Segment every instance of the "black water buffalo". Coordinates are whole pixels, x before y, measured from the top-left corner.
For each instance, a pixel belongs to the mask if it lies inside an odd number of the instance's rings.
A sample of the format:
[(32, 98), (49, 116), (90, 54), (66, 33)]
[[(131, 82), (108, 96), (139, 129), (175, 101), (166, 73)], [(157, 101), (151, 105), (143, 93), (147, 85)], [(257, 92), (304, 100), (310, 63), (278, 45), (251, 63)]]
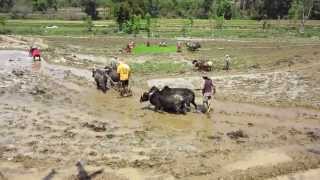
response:
[(201, 44), (198, 42), (186, 42), (186, 46), (189, 51), (195, 51), (199, 49), (200, 47), (201, 49)]
[(106, 76), (112, 80), (110, 82), (111, 86), (113, 86), (117, 85), (120, 81), (120, 77), (116, 70), (108, 66), (107, 66), (104, 68), (106, 72)]
[(115, 70), (108, 66), (107, 66), (103, 69), (98, 69), (94, 68), (92, 71), (92, 76), (94, 79), (96, 83), (97, 87), (97, 89), (101, 89), (104, 93), (111, 87), (118, 87), (119, 85), (120, 79), (119, 75)]
[(181, 95), (183, 97), (186, 102), (186, 104), (189, 110), (191, 109), (190, 104), (192, 104), (197, 110), (197, 104), (195, 102), (195, 94), (192, 90), (185, 88), (171, 88), (167, 86), (166, 86), (161, 90), (161, 94), (167, 94), (176, 95), (174, 94)]
[(97, 87), (97, 89), (100, 89), (105, 93), (108, 88), (107, 85), (108, 81), (108, 77), (106, 75), (106, 70), (104, 69), (93, 69), (92, 72), (92, 76), (94, 79), (96, 83)]
[(140, 99), (140, 102), (150, 101), (151, 104), (155, 106), (155, 110), (157, 111), (162, 110), (169, 112), (173, 112), (185, 114), (187, 110), (186, 105), (186, 101), (182, 95), (178, 94), (173, 94), (170, 92), (161, 92), (158, 88), (154, 87), (153, 87), (147, 92), (143, 93), (143, 94)]

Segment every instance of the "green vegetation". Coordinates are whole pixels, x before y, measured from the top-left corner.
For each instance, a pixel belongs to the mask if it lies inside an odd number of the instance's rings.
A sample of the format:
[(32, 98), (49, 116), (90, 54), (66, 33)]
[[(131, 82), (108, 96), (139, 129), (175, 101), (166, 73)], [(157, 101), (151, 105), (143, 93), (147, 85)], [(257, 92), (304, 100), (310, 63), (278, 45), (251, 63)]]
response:
[(85, 20), (85, 24), (87, 28), (88, 33), (89, 32), (92, 32), (92, 30), (94, 26), (94, 24), (93, 24), (91, 16), (87, 16)]
[(130, 67), (131, 67), (133, 72), (136, 73), (151, 74), (155, 72), (160, 73), (183, 73), (189, 70), (191, 67), (189, 66), (185, 63), (178, 62), (164, 61), (147, 61), (143, 63), (130, 63)]
[[(268, 28), (263, 31), (263, 22), (252, 20), (223, 20), (223, 29), (219, 29), (219, 20), (206, 20), (194, 19), (192, 28), (188, 31), (187, 35), (191, 37), (201, 37), (208, 38), (206, 37), (223, 38), (284, 38), (307, 37), (320, 37), (320, 21), (314, 21), (310, 20), (305, 23), (304, 35), (299, 33), (299, 28), (290, 21), (277, 21), (268, 20)], [(113, 20), (101, 21), (93, 21), (93, 25), (92, 32), (88, 32), (88, 25), (82, 21), (71, 21), (49, 20), (7, 20), (6, 27), (12, 34), (25, 35), (37, 35), (50, 36), (54, 35), (65, 36), (84, 36), (94, 34), (103, 36), (107, 35), (122, 36), (126, 35), (122, 33), (118, 33), (116, 24)], [(152, 33), (149, 34), (153, 37), (162, 37), (167, 38), (180, 37), (182, 28), (188, 20), (182, 19), (152, 19), (152, 22), (157, 23), (157, 26), (151, 25)], [(140, 30), (136, 36), (147, 37), (149, 32), (146, 30)], [(146, 21), (141, 19), (140, 26), (145, 27)], [(53, 25), (59, 28), (47, 28), (47, 26), (53, 26)]]
[(162, 53), (167, 53), (176, 52), (176, 48), (175, 46), (169, 45), (167, 47), (163, 47), (155, 46), (157, 45), (147, 47), (147, 46), (143, 44), (140, 44), (138, 45), (133, 49), (133, 53), (137, 55), (144, 54)]
[(0, 34), (9, 34), (11, 31), (10, 30), (6, 28), (7, 23), (7, 19), (4, 17), (0, 17)]
[(303, 5), (305, 8), (312, 7), (308, 13), (311, 19), (320, 19), (320, 4), (318, 0), (282, 0), (280, 1), (272, 0), (203, 0), (0, 0), (0, 12), (11, 13), (15, 8), (28, 13), (35, 12), (40, 12), (43, 14), (49, 13), (53, 10), (57, 12), (66, 8), (76, 8), (90, 16), (95, 20), (101, 18), (109, 19), (113, 17), (116, 19), (120, 26), (130, 20), (135, 15), (139, 15), (143, 18), (145, 18), (146, 14), (150, 14), (152, 18), (181, 18), (208, 19), (211, 15), (218, 16), (222, 16), (226, 19), (233, 19), (237, 18), (246, 19), (260, 19), (265, 16), (269, 19), (287, 18), (289, 10), (295, 4)]
[[(58, 28), (54, 30), (49, 30), (45, 28), (49, 22), (38, 23), (34, 22), (35, 26), (25, 26), (24, 22), (13, 27), (13, 23), (9, 22), (8, 26), (12, 33), (21, 34), (60, 35), (82, 35), (91, 34), (100, 35), (107, 34), (122, 35), (127, 34), (136, 36), (140, 35), (150, 37), (174, 37), (178, 36), (191, 37), (236, 37), (255, 37), (312, 36), (317, 36), (320, 34), (315, 31), (320, 27), (310, 27), (307, 22), (311, 19), (320, 19), (320, 1), (316, 0), (284, 0), (280, 1), (270, 0), (260, 0), (258, 1), (246, 0), (155, 0), (45, 0), (2, 0), (0, 3), (0, 13), (12, 19), (30, 19), (34, 18), (43, 19), (57, 19), (84, 20), (87, 15), (93, 20), (98, 20), (107, 19), (111, 21), (95, 21), (93, 24), (89, 22), (81, 25), (79, 22), (72, 23), (72, 27), (68, 24), (62, 22)], [(273, 20), (278, 21), (275, 23), (268, 23)], [(281, 19), (284, 24), (278, 25)], [(237, 25), (233, 22), (241, 22)], [(293, 20), (288, 23), (287, 19)], [(245, 21), (251, 19), (256, 21)], [(240, 18), (242, 21), (235, 20)]]

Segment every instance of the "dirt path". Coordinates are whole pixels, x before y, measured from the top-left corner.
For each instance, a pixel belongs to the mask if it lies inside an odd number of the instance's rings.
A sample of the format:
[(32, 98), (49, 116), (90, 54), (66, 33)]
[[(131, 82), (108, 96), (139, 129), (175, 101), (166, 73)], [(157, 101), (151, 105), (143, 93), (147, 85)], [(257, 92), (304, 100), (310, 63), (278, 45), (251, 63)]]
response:
[[(86, 170), (90, 173), (101, 168), (105, 171), (94, 179), (220, 179), (261, 179), (272, 178), (290, 173), (319, 168), (320, 157), (318, 144), (320, 139), (320, 129), (319, 125), (320, 111), (301, 107), (291, 108), (272, 107), (233, 102), (219, 99), (214, 102), (214, 111), (208, 115), (192, 112), (186, 115), (178, 115), (163, 113), (156, 113), (147, 108), (147, 104), (140, 104), (138, 100), (143, 88), (134, 86), (135, 95), (130, 98), (120, 98), (117, 92), (112, 90), (105, 94), (97, 91), (91, 79), (89, 71), (49, 64), (44, 61), (40, 62), (32, 62), (25, 52), (17, 51), (0, 51), (0, 129), (0, 170), (2, 179), (39, 179), (49, 174), (52, 169), (57, 170), (56, 179), (76, 179), (77, 171), (75, 163), (80, 160), (84, 161)], [(249, 82), (243, 79), (252, 79), (257, 78), (249, 75), (242, 79), (235, 81), (240, 76), (230, 77), (216, 77), (222, 79), (235, 80), (233, 84)], [(290, 76), (280, 76), (280, 80), (291, 81)], [(261, 91), (266, 89), (264, 81), (259, 85)], [(254, 89), (250, 91), (253, 95), (258, 92)], [(259, 75), (264, 78), (270, 75)]]

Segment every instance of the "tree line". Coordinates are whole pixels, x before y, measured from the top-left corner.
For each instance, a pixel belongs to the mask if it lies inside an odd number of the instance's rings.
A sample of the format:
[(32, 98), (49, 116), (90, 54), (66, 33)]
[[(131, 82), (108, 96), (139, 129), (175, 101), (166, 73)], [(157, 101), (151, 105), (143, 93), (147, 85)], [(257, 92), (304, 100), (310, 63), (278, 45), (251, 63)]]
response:
[(121, 21), (130, 19), (129, 17), (136, 15), (144, 17), (148, 14), (152, 17), (181, 18), (198, 18), (205, 19), (213, 17), (219, 17), (223, 16), (226, 19), (261, 19), (266, 18), (271, 19), (284, 18), (288, 18), (292, 17), (293, 8), (299, 8), (301, 9), (312, 6), (308, 15), (310, 19), (320, 19), (320, 0), (237, 0), (0, 0), (0, 12), (22, 11), (27, 9), (32, 12), (37, 11), (45, 13), (50, 9), (57, 11), (59, 8), (74, 7), (80, 8), (94, 19), (99, 19), (97, 8), (103, 8), (111, 14), (112, 16)]

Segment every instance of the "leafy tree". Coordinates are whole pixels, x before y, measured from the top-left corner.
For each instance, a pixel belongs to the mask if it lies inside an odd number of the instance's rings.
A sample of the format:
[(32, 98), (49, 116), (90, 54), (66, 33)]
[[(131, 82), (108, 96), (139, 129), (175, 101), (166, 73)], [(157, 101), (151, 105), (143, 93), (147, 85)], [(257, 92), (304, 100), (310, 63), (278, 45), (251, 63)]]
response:
[(89, 16), (91, 16), (92, 20), (97, 20), (98, 18), (97, 4), (96, 0), (82, 0), (81, 4), (84, 9), (84, 12)]
[(276, 19), (278, 16), (283, 17), (287, 15), (291, 5), (291, 2), (294, 0), (283, 0), (279, 1), (269, 0), (263, 0), (263, 3), (259, 4), (261, 5), (255, 8), (256, 9), (259, 11), (259, 16), (261, 17), (266, 14), (268, 18)]
[(217, 17), (215, 20), (215, 24), (216, 22), (215, 27), (218, 29), (222, 29), (224, 24), (224, 17), (222, 16)]
[(0, 12), (9, 12), (14, 5), (14, 0), (0, 0)]
[(32, 7), (33, 9), (32, 2), (28, 0), (19, 0), (18, 2), (17, 0), (11, 10), (11, 15), (10, 13), (11, 18), (15, 19), (18, 18), (26, 18), (28, 14), (32, 12)]
[(300, 26), (299, 31), (300, 33), (304, 33), (305, 28), (305, 24), (306, 22), (310, 17), (314, 4), (315, 1), (313, 0), (294, 0), (292, 3), (292, 5), (289, 11), (289, 16), (294, 19), (296, 20), (300, 20)]
[(208, 18), (211, 11), (212, 11), (212, 7), (214, 3), (214, 0), (204, 0), (201, 5), (200, 8), (200, 12), (199, 17), (202, 18)]
[(44, 13), (46, 12), (48, 8), (48, 4), (46, 0), (32, 0), (33, 11), (42, 11), (40, 12)]
[(44, 13), (50, 8), (52, 8), (57, 11), (58, 9), (58, 4), (57, 0), (32, 0), (33, 11), (42, 11), (40, 12)]
[(231, 0), (218, 0), (216, 1), (217, 11), (217, 16), (221, 16), (225, 18), (226, 19), (231, 19), (232, 15), (231, 4)]
[(87, 16), (85, 19), (85, 24), (88, 32), (92, 32), (94, 26), (91, 16)]
[(147, 5), (147, 12), (150, 16), (151, 14), (151, 17), (158, 17), (160, 12), (160, 5), (159, 0), (148, 0), (146, 7)]
[(146, 24), (145, 28), (147, 32), (148, 37), (151, 37), (151, 15), (148, 13), (146, 16)]
[(140, 15), (136, 16), (138, 15), (134, 15), (133, 18), (133, 32), (135, 37), (138, 33), (139, 34), (141, 27), (141, 16)]
[(116, 20), (118, 24), (119, 30), (120, 31), (124, 30), (123, 29), (123, 25), (129, 20), (131, 15), (130, 12), (130, 8), (128, 3), (126, 2), (124, 2), (120, 4), (117, 9), (115, 13), (116, 13)]
[(3, 27), (5, 27), (7, 23), (7, 19), (4, 17), (0, 17), (0, 25)]

